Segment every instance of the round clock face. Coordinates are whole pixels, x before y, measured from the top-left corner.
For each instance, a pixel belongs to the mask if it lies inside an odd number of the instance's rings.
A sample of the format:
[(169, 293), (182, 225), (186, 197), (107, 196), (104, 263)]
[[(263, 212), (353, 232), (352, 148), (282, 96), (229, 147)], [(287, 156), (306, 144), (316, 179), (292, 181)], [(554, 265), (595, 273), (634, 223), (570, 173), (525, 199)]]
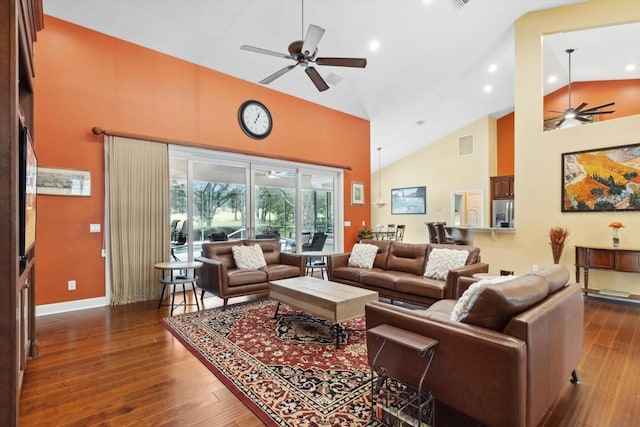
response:
[(260, 102), (251, 100), (243, 103), (239, 108), (238, 117), (241, 128), (249, 137), (256, 139), (261, 139), (268, 136), (272, 129), (272, 118), (267, 108)]

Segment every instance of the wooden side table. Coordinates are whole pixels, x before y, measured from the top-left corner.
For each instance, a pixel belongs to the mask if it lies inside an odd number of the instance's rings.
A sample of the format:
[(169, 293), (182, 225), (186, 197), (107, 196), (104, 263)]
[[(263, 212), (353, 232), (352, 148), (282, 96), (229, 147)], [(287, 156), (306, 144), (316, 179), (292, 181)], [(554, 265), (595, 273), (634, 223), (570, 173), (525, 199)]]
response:
[(305, 264), (306, 268), (305, 275), (313, 276), (316, 269), (320, 270), (323, 280), (325, 277), (328, 281), (328, 277), (327, 266), (328, 268), (327, 257), (333, 254), (333, 252), (321, 251), (305, 251), (300, 253), (305, 256)]
[[(193, 261), (169, 261), (155, 264), (155, 268), (161, 271), (160, 283), (163, 285), (161, 294), (158, 305), (158, 311), (162, 305), (171, 307), (170, 313), (171, 317), (175, 308), (181, 305), (188, 306), (196, 306), (198, 311), (200, 310), (196, 290), (196, 270), (203, 266), (203, 262)], [(172, 286), (171, 300), (171, 304), (162, 304), (166, 288), (168, 285)], [(176, 286), (182, 285), (183, 300), (179, 303), (175, 305), (175, 300)], [(195, 303), (187, 303), (186, 287), (191, 284), (194, 297)]]

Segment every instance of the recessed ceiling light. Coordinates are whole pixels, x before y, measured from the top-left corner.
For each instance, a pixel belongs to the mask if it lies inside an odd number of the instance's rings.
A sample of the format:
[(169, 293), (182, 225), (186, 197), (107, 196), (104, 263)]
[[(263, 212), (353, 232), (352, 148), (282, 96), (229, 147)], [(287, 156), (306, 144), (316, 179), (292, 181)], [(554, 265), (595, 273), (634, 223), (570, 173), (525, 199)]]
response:
[(376, 40), (372, 40), (369, 45), (369, 49), (372, 51), (377, 51), (379, 47), (379, 42)]
[(634, 64), (629, 64), (625, 67), (625, 71), (630, 72), (635, 70), (636, 68)]
[(490, 85), (485, 85), (484, 88), (484, 92), (486, 93), (490, 93), (493, 89), (494, 88)]
[(555, 83), (557, 80), (557, 76), (553, 75), (549, 77), (547, 81), (549, 82), (547, 83)]
[(491, 73), (493, 73), (497, 70), (497, 66), (496, 64), (492, 64), (488, 67), (488, 71)]
[(415, 123), (420, 126), (425, 124), (425, 121), (423, 120), (419, 120)]

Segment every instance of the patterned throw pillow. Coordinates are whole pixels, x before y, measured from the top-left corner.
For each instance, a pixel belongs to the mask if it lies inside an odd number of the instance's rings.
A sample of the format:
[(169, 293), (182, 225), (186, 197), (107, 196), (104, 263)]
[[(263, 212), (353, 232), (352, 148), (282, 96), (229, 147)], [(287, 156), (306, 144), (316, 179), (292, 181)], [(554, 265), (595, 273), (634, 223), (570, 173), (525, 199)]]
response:
[(424, 274), (425, 277), (429, 277), (438, 280), (445, 280), (449, 270), (464, 266), (469, 254), (467, 250), (439, 248), (434, 248), (429, 254), (426, 268)]
[(262, 249), (258, 243), (252, 246), (233, 246), (232, 248), (234, 260), (238, 268), (244, 270), (256, 270), (265, 267), (267, 264)]
[(353, 267), (371, 269), (374, 263), (375, 257), (378, 251), (378, 247), (376, 245), (368, 244), (355, 244), (349, 258), (348, 263), (348, 267)]
[(471, 309), (487, 286), (514, 279), (518, 276), (500, 276), (493, 278), (483, 279), (471, 284), (458, 300), (455, 305), (451, 313), (450, 320), (455, 321), (461, 321), (467, 317)]

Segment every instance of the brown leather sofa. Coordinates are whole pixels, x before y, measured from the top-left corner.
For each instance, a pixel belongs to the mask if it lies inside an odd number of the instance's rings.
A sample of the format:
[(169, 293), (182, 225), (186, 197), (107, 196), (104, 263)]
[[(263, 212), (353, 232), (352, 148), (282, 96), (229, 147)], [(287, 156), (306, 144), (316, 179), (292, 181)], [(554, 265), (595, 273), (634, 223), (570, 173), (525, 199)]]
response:
[[(328, 268), (329, 280), (375, 291), (382, 297), (397, 301), (401, 301), (424, 306), (428, 306), (436, 301), (446, 298), (453, 298), (457, 293), (458, 279), (463, 276), (471, 276), (476, 273), (488, 273), (488, 264), (480, 263), (480, 249), (475, 247), (459, 245), (437, 244), (417, 244), (403, 243), (387, 240), (369, 240), (365, 239), (360, 242), (375, 245), (379, 248), (372, 269), (357, 268), (348, 266), (350, 253), (334, 254), (328, 257)], [(465, 266), (449, 270), (444, 281), (423, 276), (431, 251), (435, 248), (442, 248), (462, 250), (467, 250), (469, 254)]]
[[(456, 300), (441, 300), (425, 310), (412, 310), (379, 302), (369, 303), (366, 307), (366, 319), (367, 329), (386, 324), (437, 340), (434, 357), (423, 386), (432, 391), (438, 401), (488, 426), (536, 426), (556, 399), (560, 391), (571, 377), (577, 383), (576, 367), (581, 357), (583, 345), (583, 316), (584, 304), (580, 286), (569, 282), (569, 272), (564, 266), (554, 265), (544, 269), (498, 284), (489, 285), (479, 297), (466, 318), (461, 321), (449, 320)], [(393, 342), (387, 342), (377, 365), (386, 367), (391, 375), (411, 384), (417, 384), (425, 362), (415, 350), (410, 350)], [(368, 333), (367, 342), (370, 364), (381, 345), (381, 340)], [(465, 286), (471, 284), (473, 280), (464, 278), (460, 282)]]
[[(278, 239), (259, 239), (253, 240), (246, 239), (229, 241), (207, 242), (202, 244), (202, 256), (195, 259), (204, 263), (198, 274), (197, 286), (203, 289), (202, 296), (204, 298), (205, 290), (223, 299), (223, 309), (226, 308), (229, 298), (268, 292), (268, 281), (303, 276), (305, 271), (304, 256), (292, 253), (280, 252), (280, 244)], [(267, 266), (257, 270), (241, 270), (235, 264), (232, 247), (238, 245), (249, 246), (257, 244), (261, 245)]]

